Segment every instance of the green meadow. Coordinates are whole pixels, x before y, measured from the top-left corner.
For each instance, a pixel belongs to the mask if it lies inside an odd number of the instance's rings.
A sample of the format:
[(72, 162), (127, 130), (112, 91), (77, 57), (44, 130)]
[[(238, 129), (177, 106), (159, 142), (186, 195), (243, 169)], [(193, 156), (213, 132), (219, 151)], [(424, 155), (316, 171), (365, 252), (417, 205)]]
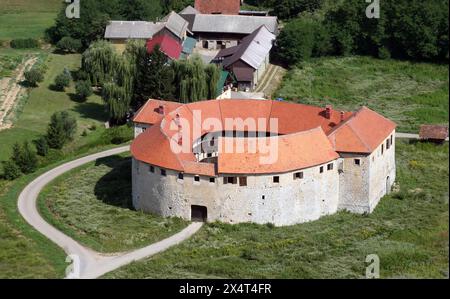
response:
[(449, 72), (448, 65), (441, 65), (393, 60), (382, 60), (369, 57), (352, 56), (354, 57), (327, 57), (315, 59), (300, 64), (289, 71), (274, 96), (301, 103), (324, 106), (331, 103), (338, 110), (354, 111), (364, 105), (394, 120), (398, 125), (398, 131), (405, 132), (417, 133), (421, 124), (448, 124), (449, 106), (448, 100), (449, 96)]

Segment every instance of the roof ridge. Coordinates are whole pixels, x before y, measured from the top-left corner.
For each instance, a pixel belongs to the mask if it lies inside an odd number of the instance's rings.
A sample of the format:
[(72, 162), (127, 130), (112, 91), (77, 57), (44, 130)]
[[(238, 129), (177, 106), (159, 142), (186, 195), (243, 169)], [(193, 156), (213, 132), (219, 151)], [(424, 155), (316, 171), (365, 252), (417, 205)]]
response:
[(352, 124), (348, 124), (348, 126), (355, 135), (361, 142), (366, 148), (369, 152), (373, 152), (372, 151), (371, 147), (366, 144), (366, 143), (355, 130), (351, 125)]

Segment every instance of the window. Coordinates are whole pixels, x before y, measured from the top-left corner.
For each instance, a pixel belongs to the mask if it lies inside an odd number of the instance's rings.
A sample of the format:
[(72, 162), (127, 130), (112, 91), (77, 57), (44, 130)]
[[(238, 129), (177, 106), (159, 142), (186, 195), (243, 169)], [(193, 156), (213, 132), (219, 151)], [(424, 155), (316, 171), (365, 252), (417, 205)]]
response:
[(235, 177), (224, 177), (224, 184), (237, 184), (237, 178)]
[(209, 142), (210, 147), (214, 147), (215, 146), (215, 142), (214, 139), (211, 139)]
[(280, 183), (280, 177), (278, 176), (274, 176), (273, 179), (273, 183), (277, 183), (276, 184)]
[(333, 170), (334, 166), (334, 165), (335, 164), (331, 163), (327, 165), (327, 169), (328, 171)]
[(208, 153), (207, 156), (209, 158), (213, 157), (212, 156), (212, 153)]
[(303, 179), (303, 172), (296, 172), (298, 173), (294, 173), (294, 180)]
[(196, 182), (200, 182), (200, 176), (194, 176), (194, 181)]
[(386, 142), (386, 149), (388, 150), (390, 147), (390, 140), (389, 138)]
[(361, 163), (360, 159), (354, 159), (354, 164), (360, 166), (361, 164)]
[(162, 176), (166, 176), (167, 174), (166, 175), (166, 170), (165, 169), (161, 169), (161, 172), (160, 172)]
[(149, 169), (150, 172), (153, 173), (155, 172), (155, 170), (154, 166), (150, 166)]
[(265, 195), (262, 195), (262, 199), (265, 200)]
[(179, 173), (178, 175), (178, 179), (180, 180), (184, 180), (184, 174), (183, 173)]
[(247, 186), (247, 177), (240, 177), (239, 180), (239, 185), (242, 186)]
[(391, 145), (393, 145), (394, 140), (393, 139), (393, 135), (391, 135), (390, 140)]
[(216, 178), (212, 177), (209, 179), (210, 183), (215, 183), (215, 179)]
[(384, 144), (382, 144), (381, 151), (382, 156), (384, 153)]
[(320, 173), (323, 173), (324, 171), (324, 167), (322, 165), (320, 168)]

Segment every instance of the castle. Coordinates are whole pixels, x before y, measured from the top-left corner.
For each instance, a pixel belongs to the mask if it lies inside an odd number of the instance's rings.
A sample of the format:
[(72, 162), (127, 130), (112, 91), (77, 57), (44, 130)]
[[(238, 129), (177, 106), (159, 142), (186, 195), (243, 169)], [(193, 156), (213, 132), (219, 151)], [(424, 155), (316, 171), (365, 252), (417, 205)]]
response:
[(187, 220), (232, 223), (252, 222), (262, 224), (271, 223), (277, 226), (291, 225), (315, 220), (325, 215), (333, 214), (340, 210), (346, 210), (356, 213), (371, 213), (384, 195), (388, 194), (395, 180), (396, 171), (395, 156), (395, 123), (365, 107), (355, 112), (336, 111), (331, 106), (319, 107), (271, 100), (215, 100), (185, 104), (153, 100), (149, 100), (138, 112), (134, 118), (136, 138), (131, 146), (133, 203), (136, 209), (168, 217), (180, 217)]

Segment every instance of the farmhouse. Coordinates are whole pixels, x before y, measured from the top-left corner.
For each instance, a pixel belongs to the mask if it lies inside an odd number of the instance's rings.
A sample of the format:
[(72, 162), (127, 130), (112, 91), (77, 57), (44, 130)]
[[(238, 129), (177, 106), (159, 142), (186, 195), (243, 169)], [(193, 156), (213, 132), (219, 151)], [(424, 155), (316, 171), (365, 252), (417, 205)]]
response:
[[(365, 107), (355, 112), (335, 111), (330, 105), (324, 108), (278, 101), (241, 100), (215, 100), (185, 104), (151, 100), (135, 115), (136, 137), (131, 147), (133, 159), (132, 174), (133, 204), (136, 209), (169, 217), (175, 216), (190, 220), (217, 221), (228, 223), (252, 222), (261, 224), (270, 223), (280, 226), (312, 221), (345, 209), (355, 213), (371, 213), (382, 197), (390, 191), (396, 175), (395, 154), (395, 123)], [(258, 126), (252, 126), (252, 119)]]
[(263, 25), (252, 33), (252, 34), (244, 38), (239, 45), (230, 48), (224, 49), (219, 52), (214, 60), (217, 63), (221, 64), (224, 69), (232, 73), (236, 79), (239, 90), (249, 90), (254, 88), (258, 83), (269, 64), (270, 52), (276, 37)]

